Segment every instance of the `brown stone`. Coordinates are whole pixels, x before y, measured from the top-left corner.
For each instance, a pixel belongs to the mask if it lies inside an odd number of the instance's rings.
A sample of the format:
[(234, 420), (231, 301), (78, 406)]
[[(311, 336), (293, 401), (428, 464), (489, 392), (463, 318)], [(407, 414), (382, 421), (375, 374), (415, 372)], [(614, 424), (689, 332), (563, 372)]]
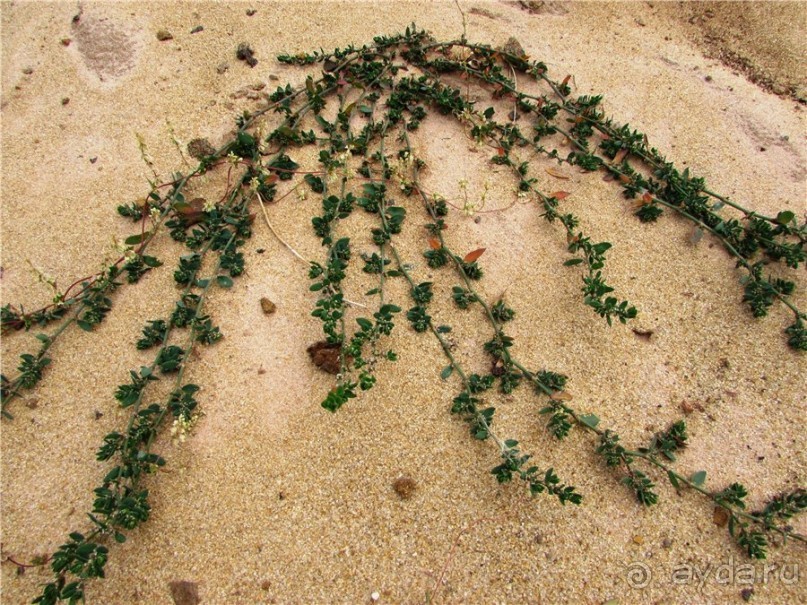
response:
[(198, 593), (198, 585), (194, 582), (184, 580), (180, 581), (173, 581), (169, 583), (170, 592), (175, 605), (198, 605), (201, 600)]

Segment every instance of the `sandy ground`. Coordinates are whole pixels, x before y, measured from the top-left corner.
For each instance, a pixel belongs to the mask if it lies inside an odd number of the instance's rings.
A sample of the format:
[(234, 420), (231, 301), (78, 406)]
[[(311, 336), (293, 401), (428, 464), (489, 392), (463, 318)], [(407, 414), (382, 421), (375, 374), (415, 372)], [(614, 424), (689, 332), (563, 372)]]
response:
[[(401, 360), (381, 368), (377, 387), (332, 416), (318, 406), (333, 378), (311, 367), (304, 348), (321, 337), (304, 268), (260, 224), (245, 251), (249, 270), (228, 296), (216, 296), (210, 306), (226, 337), (194, 363), (188, 377), (202, 385), (203, 420), (185, 444), (162, 446), (169, 466), (151, 481), (153, 517), (124, 544), (112, 546), (106, 579), (89, 585), (88, 603), (169, 605), (171, 581), (196, 582), (203, 603), (369, 603), (374, 592), (383, 603), (497, 603), (741, 603), (741, 589), (753, 587), (755, 603), (794, 603), (807, 601), (807, 549), (795, 543), (772, 550), (768, 565), (756, 562), (753, 586), (725, 578), (747, 561), (713, 522), (710, 506), (690, 493), (678, 496), (657, 476), (662, 502), (644, 511), (595, 456), (590, 438), (577, 433), (560, 445), (550, 439), (537, 412), (541, 403), (525, 389), (499, 406), (501, 428), (585, 494), (584, 505), (564, 508), (544, 496), (531, 500), (518, 485), (498, 486), (487, 471), (498, 462), (490, 444), (471, 442), (465, 425), (447, 413), (458, 384), (437, 377), (445, 362), (434, 340), (412, 334), (402, 317), (390, 344)], [(413, 19), (443, 40), (461, 34), (461, 16), (453, 2), (2, 3), (2, 300), (35, 308), (50, 297), (27, 263), (65, 283), (94, 272), (132, 225), (115, 215), (115, 207), (143, 196), (150, 172), (141, 159), (136, 134), (141, 136), (160, 176), (183, 167), (170, 133), (183, 143), (199, 136), (222, 142), (237, 112), (260, 105), (233, 93), (253, 84), (303, 80), (303, 72), (278, 65), (274, 54), (367, 43), (374, 35), (402, 30)], [(641, 311), (634, 327), (654, 331), (649, 342), (622, 325), (610, 329), (580, 302), (578, 274), (562, 266), (563, 237), (526, 205), (472, 219), (453, 212), (451, 241), (469, 249), (485, 246), (483, 291), (491, 300), (504, 291), (518, 315), (512, 326), (516, 353), (528, 366), (568, 373), (576, 402), (637, 446), (682, 415), (682, 402), (702, 406), (687, 417), (692, 444), (679, 458), (680, 469), (705, 470), (715, 490), (737, 480), (751, 488), (750, 507), (805, 482), (805, 358), (788, 351), (781, 332), (789, 321), (781, 309), (756, 322), (744, 307), (732, 262), (707, 238), (693, 246), (689, 226), (668, 216), (652, 227), (638, 223), (616, 189), (596, 177), (577, 175), (559, 185), (546, 175), (540, 186), (574, 192), (566, 202), (595, 238), (612, 241), (608, 278)], [(572, 72), (578, 93), (605, 93), (607, 112), (649, 134), (653, 145), (706, 178), (713, 188), (763, 212), (805, 211), (805, 110), (791, 96), (768, 93), (692, 44), (690, 29), (657, 3), (589, 4), (547, 2), (531, 13), (515, 2), (462, 1), (470, 39), (498, 44), (515, 35), (532, 58), (545, 60), (556, 78)], [(94, 454), (104, 435), (127, 421), (110, 395), (147, 358), (131, 345), (144, 321), (165, 314), (173, 303), (172, 269), (166, 266), (116, 294), (113, 313), (94, 333), (68, 332), (53, 350), (54, 362), (36, 393), (14, 406), (15, 420), (2, 422), (2, 551), (22, 561), (53, 551), (71, 530), (84, 529), (94, 487), (104, 472)], [(290, 199), (269, 209), (275, 228), (309, 259), (321, 253), (308, 223), (319, 202), (313, 196), (303, 202)], [(487, 335), (474, 314), (458, 315), (443, 301), (432, 312), (451, 324), (461, 353), (483, 369), (477, 350)], [(28, 603), (49, 573), (2, 563), (2, 603)], [(436, 167), (448, 151), (464, 151), (466, 143), (430, 117), (417, 144)], [(471, 161), (435, 169), (430, 185), (452, 197), (461, 178), (480, 178)], [(3, 373), (10, 373), (18, 353), (35, 348), (33, 335), (14, 334), (3, 338)], [(627, 570), (640, 562), (653, 573), (647, 588), (630, 588)], [(240, 41), (250, 42), (260, 63), (253, 70), (233, 57)], [(402, 501), (391, 486), (404, 473), (418, 483), (414, 497)], [(710, 577), (673, 586), (671, 574), (685, 564)], [(415, 260), (423, 244), (413, 230), (401, 247)], [(258, 302), (264, 295), (277, 303), (277, 313), (266, 318)], [(804, 28), (804, 4), (787, 26)], [(170, 260), (176, 252), (166, 243), (155, 253)], [(173, 33), (173, 40), (157, 41), (161, 28)], [(753, 8), (769, 20), (768, 5)]]

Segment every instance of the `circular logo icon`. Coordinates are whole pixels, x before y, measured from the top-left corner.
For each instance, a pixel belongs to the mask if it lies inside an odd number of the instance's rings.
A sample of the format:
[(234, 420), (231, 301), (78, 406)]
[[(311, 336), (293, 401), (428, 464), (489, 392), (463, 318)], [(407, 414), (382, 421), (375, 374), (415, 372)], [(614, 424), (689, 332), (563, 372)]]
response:
[(641, 562), (633, 562), (627, 566), (626, 580), (629, 586), (634, 589), (642, 589), (648, 586), (652, 578), (651, 570), (649, 566)]

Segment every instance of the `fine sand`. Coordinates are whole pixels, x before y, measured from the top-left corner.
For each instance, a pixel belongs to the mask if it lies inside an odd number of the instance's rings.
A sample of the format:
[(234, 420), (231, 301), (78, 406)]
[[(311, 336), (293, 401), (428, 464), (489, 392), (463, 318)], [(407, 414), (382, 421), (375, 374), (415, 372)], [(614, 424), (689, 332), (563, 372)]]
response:
[[(494, 396), (498, 427), (585, 495), (580, 507), (526, 494), (522, 484), (498, 485), (488, 471), (499, 462), (493, 444), (471, 440), (467, 426), (448, 412), (460, 383), (438, 378), (446, 360), (434, 339), (413, 333), (402, 316), (390, 341), (400, 360), (379, 365), (377, 386), (332, 415), (318, 406), (334, 379), (312, 366), (305, 348), (322, 337), (305, 269), (259, 221), (245, 249), (247, 274), (210, 302), (210, 311), (226, 337), (194, 359), (187, 377), (200, 385), (201, 419), (188, 441), (159, 443), (168, 466), (150, 479), (152, 518), (120, 545), (111, 545), (106, 579), (88, 583), (88, 603), (156, 605), (197, 601), (171, 592), (171, 582), (192, 582), (202, 603), (567, 603), (671, 604), (738, 603), (753, 589), (752, 603), (807, 602), (807, 548), (798, 542), (772, 548), (768, 561), (753, 563), (750, 585), (748, 560), (716, 523), (709, 502), (689, 491), (679, 495), (656, 473), (660, 504), (645, 510), (596, 455), (593, 438), (577, 430), (561, 444), (548, 437), (539, 399), (524, 386), (511, 397)], [(462, 17), (455, 2), (257, 2), (2, 3), (2, 302), (37, 309), (53, 296), (30, 267), (57, 278), (60, 288), (97, 270), (133, 228), (114, 208), (142, 197), (153, 174), (138, 149), (138, 135), (161, 179), (184, 167), (172, 137), (183, 145), (198, 136), (222, 143), (240, 112), (261, 107), (259, 85), (302, 84), (306, 71), (277, 64), (275, 54), (366, 44), (375, 35), (400, 31), (413, 20), (442, 40), (462, 34)], [(666, 214), (656, 225), (641, 225), (612, 183), (577, 172), (564, 182), (542, 172), (539, 185), (545, 191), (568, 190), (565, 203), (595, 240), (610, 240), (608, 281), (641, 312), (632, 326), (608, 326), (580, 301), (579, 268), (563, 267), (565, 241), (559, 227), (545, 224), (534, 206), (520, 205), (474, 219), (452, 210), (447, 240), (465, 251), (486, 247), (480, 289), (490, 301), (502, 294), (518, 314), (509, 331), (524, 365), (567, 373), (576, 407), (598, 416), (633, 448), (686, 414), (691, 443), (675, 463), (683, 474), (705, 469), (710, 490), (738, 481), (749, 487), (749, 508), (805, 483), (806, 358), (787, 349), (782, 331), (792, 320), (778, 304), (766, 319), (754, 320), (741, 301), (740, 271), (709, 236), (694, 244), (691, 225)], [(705, 177), (713, 189), (767, 214), (786, 209), (804, 215), (807, 154), (804, 104), (805, 4), (753, 4), (743, 16), (771, 35), (737, 37), (717, 2), (692, 20), (697, 4), (462, 1), (469, 40), (500, 45), (512, 35), (559, 80), (570, 73), (577, 94), (604, 94), (606, 112), (642, 131), (669, 159)], [(2, 604), (29, 603), (50, 570), (12, 565), (54, 552), (70, 531), (87, 529), (93, 489), (106, 471), (94, 455), (105, 434), (124, 427), (128, 417), (111, 395), (149, 357), (132, 346), (144, 322), (165, 315), (173, 305), (175, 245), (162, 241), (153, 251), (168, 264), (115, 294), (112, 314), (91, 334), (68, 330), (52, 350), (53, 363), (35, 391), (12, 404), (13, 421), (2, 420)], [(415, 142), (431, 167), (429, 187), (455, 200), (461, 178), (475, 191), (491, 172), (454, 127), (430, 115)], [(475, 310), (458, 315), (450, 303), (451, 280), (436, 273), (435, 320), (452, 324), (458, 351), (474, 372), (487, 370), (479, 350), (488, 332)], [(274, 228), (307, 259), (323, 252), (309, 225), (320, 201), (311, 194), (306, 201), (292, 196), (268, 209)], [(718, 23), (732, 51), (768, 74), (754, 82), (711, 46), (716, 37), (696, 27), (709, 20)], [(35, 332), (3, 336), (3, 374), (14, 375), (18, 354), (36, 349)], [(403, 233), (401, 244), (422, 280), (428, 280), (419, 228)], [(249, 42), (259, 62), (253, 69), (234, 57), (238, 43)], [(640, 564), (653, 575), (645, 588), (630, 587), (629, 576)], [(392, 486), (403, 475), (415, 481), (415, 493), (403, 500)], [(507, 193), (494, 187), (487, 211), (509, 206)], [(794, 302), (807, 309), (803, 268)], [(672, 580), (682, 568), (701, 575), (681, 583)], [(262, 296), (277, 304), (274, 315), (261, 313)], [(404, 287), (391, 292), (408, 309)], [(358, 250), (372, 251), (370, 241), (357, 240)]]

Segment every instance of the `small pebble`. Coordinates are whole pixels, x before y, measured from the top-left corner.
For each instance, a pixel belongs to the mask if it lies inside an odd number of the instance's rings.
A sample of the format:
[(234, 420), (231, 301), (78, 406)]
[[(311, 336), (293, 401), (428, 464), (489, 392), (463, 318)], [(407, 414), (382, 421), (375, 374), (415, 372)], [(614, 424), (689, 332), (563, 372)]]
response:
[(393, 481), (393, 489), (402, 500), (407, 500), (411, 498), (416, 489), (417, 485), (414, 479), (408, 476), (402, 476)]
[(236, 51), (236, 57), (241, 60), (247, 63), (250, 67), (254, 67), (259, 62), (255, 58), (253, 49), (246, 43), (240, 43)]
[(72, 41), (70, 38), (62, 38), (61, 41), (60, 41), (62, 45), (66, 47), (70, 45)]
[(753, 589), (751, 588), (744, 588), (740, 593), (741, 598), (746, 602), (749, 602), (754, 593)]
[(190, 33), (193, 34), (200, 32), (204, 30), (204, 28), (202, 25), (198, 25), (191, 30)]
[(188, 153), (195, 159), (201, 159), (207, 156), (214, 154), (216, 150), (206, 138), (195, 138), (190, 141), (187, 146)]
[(253, 8), (251, 8), (246, 10), (246, 15), (251, 17), (257, 13), (257, 10)]
[(170, 593), (175, 605), (197, 605), (200, 601), (197, 584), (193, 582), (182, 580), (184, 581), (173, 581), (169, 583)]
[(63, 105), (67, 105), (70, 101), (71, 100), (67, 97), (65, 97), (61, 99), (61, 104)]
[(27, 75), (31, 75), (34, 71), (35, 70), (31, 67), (25, 67), (22, 71), (23, 74)]
[(264, 297), (260, 299), (260, 303), (262, 310), (264, 314), (269, 315), (273, 314), (276, 310), (276, 306), (269, 298)]
[(728, 523), (729, 519), (729, 514), (724, 508), (717, 506), (719, 507), (715, 507), (713, 514), (713, 523), (719, 527), (724, 527)]
[(164, 29), (160, 29), (156, 34), (156, 38), (160, 41), (165, 41), (172, 40), (173, 36), (169, 31)]
[(380, 598), (380, 594), (376, 591), (371, 594), (371, 600), (374, 601), (374, 602), (379, 600)]
[(669, 538), (665, 538), (662, 542), (662, 547), (666, 549), (668, 549), (672, 546), (673, 542), (673, 540)]
[(229, 68), (229, 64), (225, 62), (223, 62), (217, 66), (216, 70), (218, 74), (224, 74)]

